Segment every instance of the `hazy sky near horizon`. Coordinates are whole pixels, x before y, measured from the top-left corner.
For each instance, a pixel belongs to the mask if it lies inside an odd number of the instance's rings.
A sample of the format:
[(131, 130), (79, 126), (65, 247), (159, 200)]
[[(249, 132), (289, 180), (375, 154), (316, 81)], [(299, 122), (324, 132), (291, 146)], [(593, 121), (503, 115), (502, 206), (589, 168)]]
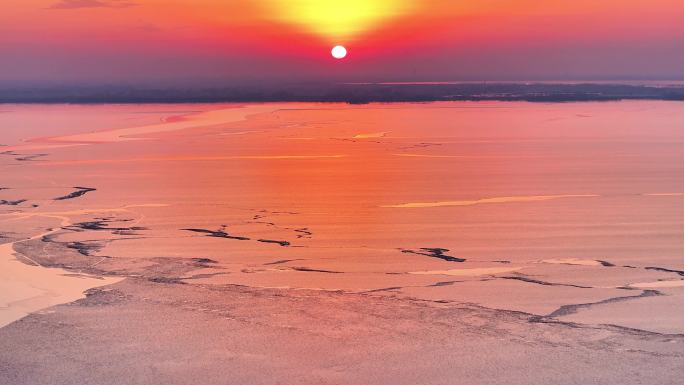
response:
[[(131, 83), (169, 85), (210, 85), (239, 82), (298, 81), (380, 81), (477, 80), (684, 79), (684, 2), (680, 0), (478, 0), (161, 0), (4, 0), (0, 6), (0, 84)], [(349, 57), (339, 62), (330, 57), (330, 48), (339, 43), (349, 48)]]

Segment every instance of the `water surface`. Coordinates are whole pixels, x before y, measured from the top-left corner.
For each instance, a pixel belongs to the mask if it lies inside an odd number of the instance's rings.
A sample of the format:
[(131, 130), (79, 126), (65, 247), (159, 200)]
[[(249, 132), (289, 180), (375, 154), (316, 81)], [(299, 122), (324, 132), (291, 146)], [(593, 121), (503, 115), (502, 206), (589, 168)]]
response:
[[(164, 261), (213, 260), (217, 264), (189, 273), (159, 272), (194, 283), (343, 290), (387, 295), (462, 301), (547, 315), (567, 303), (591, 303), (629, 294), (624, 288), (657, 288), (672, 298), (682, 298), (679, 271), (684, 268), (684, 107), (678, 102), (632, 101), (628, 102), (548, 104), (487, 102), (370, 105), (310, 104), (123, 106), (10, 106), (0, 116), (0, 124), (12, 134), (1, 139), (6, 146), (0, 164), (3, 175), (0, 198), (21, 204), (0, 206), (0, 232), (13, 239), (30, 238), (56, 224), (31, 221), (54, 212), (82, 211), (68, 218), (72, 224), (104, 220), (97, 228), (61, 229), (47, 242), (59, 256), (47, 261), (90, 273), (132, 275)], [(669, 331), (682, 318), (665, 302), (655, 307)], [(53, 200), (83, 186), (97, 189), (74, 199)], [(25, 242), (24, 252), (41, 254), (37, 243)], [(652, 306), (649, 297), (632, 301), (629, 306)], [(36, 110), (42, 109), (59, 118), (54, 125)], [(93, 246), (76, 254), (74, 241)], [(630, 318), (627, 326), (644, 326)]]

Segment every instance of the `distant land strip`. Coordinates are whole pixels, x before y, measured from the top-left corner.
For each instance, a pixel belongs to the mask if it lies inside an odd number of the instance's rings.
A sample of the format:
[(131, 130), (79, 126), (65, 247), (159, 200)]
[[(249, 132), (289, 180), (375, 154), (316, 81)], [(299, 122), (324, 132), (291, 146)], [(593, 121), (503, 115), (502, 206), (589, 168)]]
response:
[(648, 100), (684, 101), (684, 85), (664, 82), (660, 85), (619, 84), (616, 80), (616, 84), (598, 83), (504, 83), (475, 82), (461, 83), (378, 83), (285, 85), (281, 84), (228, 86), (211, 88), (150, 88), (117, 86), (105, 87), (86, 86), (44, 87), (0, 86), (0, 103), (69, 103), (86, 104), (109, 103), (197, 103), (244, 102), (339, 102), (353, 104), (362, 104), (376, 102), (483, 101), (573, 102), (590, 101)]

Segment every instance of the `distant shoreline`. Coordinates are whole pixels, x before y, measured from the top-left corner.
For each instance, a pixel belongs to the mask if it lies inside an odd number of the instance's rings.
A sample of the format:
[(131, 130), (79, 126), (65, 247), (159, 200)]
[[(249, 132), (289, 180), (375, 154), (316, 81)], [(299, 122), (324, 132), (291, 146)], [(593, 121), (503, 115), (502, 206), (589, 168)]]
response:
[(422, 83), (350, 83), (329, 85), (251, 86), (182, 89), (177, 88), (99, 87), (68, 87), (0, 88), (0, 104), (101, 104), (110, 103), (123, 104), (156, 103), (160, 104), (197, 103), (309, 102), (363, 104), (370, 103), (457, 101), (515, 101), (538, 102), (566, 102), (644, 100), (684, 101), (684, 86), (677, 84), (668, 85), (589, 83), (504, 83), (466, 82), (462, 83), (442, 82)]

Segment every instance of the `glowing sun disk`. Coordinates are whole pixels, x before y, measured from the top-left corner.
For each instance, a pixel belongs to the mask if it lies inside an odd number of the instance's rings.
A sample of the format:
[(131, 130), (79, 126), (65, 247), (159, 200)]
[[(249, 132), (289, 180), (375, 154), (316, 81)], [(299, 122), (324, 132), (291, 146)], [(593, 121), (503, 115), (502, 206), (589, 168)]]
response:
[(340, 45), (336, 45), (338, 46), (333, 47), (332, 52), (331, 50), (332, 56), (336, 59), (342, 59), (346, 57), (347, 55), (347, 51), (345, 47)]

